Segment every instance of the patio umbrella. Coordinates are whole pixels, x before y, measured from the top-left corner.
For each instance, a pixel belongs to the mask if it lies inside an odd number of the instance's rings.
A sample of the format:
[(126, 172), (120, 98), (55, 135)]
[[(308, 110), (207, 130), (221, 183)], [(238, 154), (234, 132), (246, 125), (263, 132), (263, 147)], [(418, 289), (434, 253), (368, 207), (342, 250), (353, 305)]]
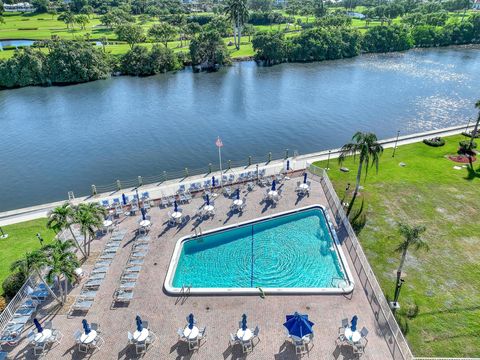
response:
[(356, 315), (354, 315), (351, 321), (351, 328), (352, 332), (355, 332), (356, 331), (358, 318)]
[(241, 326), (243, 331), (245, 331), (247, 328), (247, 318), (246, 314), (244, 314), (242, 315)]
[(174, 211), (177, 212), (178, 210), (178, 206), (176, 200), (174, 202)]
[(307, 181), (307, 173), (304, 173), (304, 179), (303, 183), (306, 183)]
[(239, 200), (240, 198), (240, 191), (241, 190), (237, 189), (236, 194), (236, 199)]
[(189, 314), (188, 319), (188, 325), (189, 329), (193, 329), (194, 325), (194, 316), (193, 314)]
[(212, 187), (215, 187), (215, 176), (212, 176)]
[(127, 200), (125, 195), (126, 194), (122, 193), (122, 200), (124, 205), (128, 204), (127, 203)]
[(276, 190), (276, 183), (274, 179), (272, 182), (272, 185), (271, 190), (274, 191)]
[(136, 317), (136, 321), (137, 331), (140, 332), (143, 330), (143, 324), (142, 320), (138, 314)]
[(43, 329), (39, 322), (35, 317), (33, 321), (33, 322), (38, 332), (38, 333), (42, 333), (43, 331)]
[(207, 193), (206, 198), (206, 204), (207, 206), (210, 205), (209, 196)]
[(290, 335), (302, 338), (307, 335), (314, 333), (312, 327), (314, 323), (308, 320), (308, 315), (303, 315), (296, 312), (292, 315), (286, 315), (286, 322), (283, 324), (287, 329)]
[(91, 331), (90, 325), (88, 323), (86, 319), (83, 319), (82, 322), (83, 327), (84, 331), (84, 332), (87, 336)]

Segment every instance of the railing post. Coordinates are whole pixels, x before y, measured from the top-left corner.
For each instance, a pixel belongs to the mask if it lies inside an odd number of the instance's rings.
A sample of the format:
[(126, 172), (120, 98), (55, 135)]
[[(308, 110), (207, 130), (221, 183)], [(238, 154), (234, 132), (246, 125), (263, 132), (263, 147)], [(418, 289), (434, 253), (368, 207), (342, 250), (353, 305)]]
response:
[(252, 156), (248, 156), (248, 166), (251, 166), (252, 164)]
[(120, 189), (121, 191), (121, 184), (120, 180), (116, 180), (116, 184), (118, 192)]
[(95, 185), (93, 183), (91, 186), (91, 190), (92, 196), (98, 195), (97, 194), (97, 190)]
[(143, 184), (143, 180), (142, 176), (138, 176), (138, 186), (142, 186)]
[(209, 171), (208, 173), (210, 173), (208, 174), (212, 173), (212, 163), (209, 163), (208, 167)]
[(185, 178), (189, 176), (189, 173), (188, 168), (185, 168)]
[(228, 160), (228, 170), (232, 169), (231, 168), (231, 160)]

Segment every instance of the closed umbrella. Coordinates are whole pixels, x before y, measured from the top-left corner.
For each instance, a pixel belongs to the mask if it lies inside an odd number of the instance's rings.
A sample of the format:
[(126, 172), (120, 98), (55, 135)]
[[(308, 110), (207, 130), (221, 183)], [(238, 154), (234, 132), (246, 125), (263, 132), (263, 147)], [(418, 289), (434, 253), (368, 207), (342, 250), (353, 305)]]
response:
[(271, 190), (274, 191), (276, 190), (276, 183), (274, 179), (272, 182), (272, 185)]
[(146, 209), (142, 207), (141, 209), (142, 219), (142, 220), (146, 220)]
[(286, 170), (289, 171), (290, 169), (290, 162), (288, 159), (286, 165)]
[(286, 321), (283, 325), (287, 328), (288, 331), (291, 336), (295, 336), (299, 338), (303, 338), (305, 336), (313, 333), (312, 327), (314, 323), (308, 320), (308, 315), (303, 315), (296, 312), (292, 315), (286, 315)]
[(83, 327), (84, 331), (84, 332), (87, 336), (91, 331), (90, 325), (88, 323), (86, 319), (83, 319), (82, 322)]
[(125, 195), (126, 194), (122, 193), (122, 200), (124, 205), (128, 204), (127, 203), (127, 200)]
[(194, 325), (194, 316), (193, 314), (189, 314), (188, 319), (188, 325), (189, 329), (193, 329)]
[(242, 315), (241, 326), (243, 331), (245, 331), (247, 328), (247, 318), (246, 314), (244, 314)]
[(138, 314), (136, 317), (136, 321), (137, 331), (140, 332), (143, 330), (143, 323), (141, 318)]
[(209, 195), (206, 195), (206, 203), (207, 207), (209, 204), (210, 206)]
[(351, 321), (351, 328), (352, 332), (355, 332), (356, 331), (358, 318), (356, 315), (354, 315)]
[(174, 211), (177, 212), (178, 210), (178, 206), (176, 200), (174, 202)]
[(239, 200), (240, 198), (240, 191), (241, 190), (237, 189), (236, 194), (236, 199)]
[(215, 187), (215, 176), (212, 176), (212, 187)]
[(304, 179), (303, 183), (306, 183), (307, 181), (307, 173), (304, 173)]
[(35, 317), (33, 321), (36, 328), (38, 332), (38, 333), (42, 333), (43, 331), (43, 329), (39, 322)]

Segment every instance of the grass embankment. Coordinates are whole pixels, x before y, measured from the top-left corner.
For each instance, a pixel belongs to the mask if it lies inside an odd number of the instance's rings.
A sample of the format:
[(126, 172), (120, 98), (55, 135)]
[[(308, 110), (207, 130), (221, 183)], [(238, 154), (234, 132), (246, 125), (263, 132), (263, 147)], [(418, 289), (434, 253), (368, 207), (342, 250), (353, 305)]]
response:
[[(35, 220), (4, 226), (2, 226), (3, 231), (9, 235), (7, 239), (0, 239), (0, 285), (10, 273), (10, 266), (12, 262), (23, 257), (26, 252), (30, 252), (40, 248), (40, 243), (36, 236), (37, 233), (40, 233), (45, 245), (51, 242), (55, 236), (54, 232), (46, 228), (47, 219), (43, 218)], [(0, 288), (0, 295), (4, 290)]]
[[(359, 234), (359, 238), (374, 271), (385, 293), (393, 297), (396, 270), (401, 256), (394, 251), (401, 240), (398, 230), (398, 222), (426, 225), (427, 230), (424, 236), (431, 248), (428, 252), (410, 250), (404, 270), (406, 274), (400, 297), (401, 305), (418, 304), (420, 313), (409, 321), (409, 331), (407, 337), (415, 356), (469, 357), (480, 357), (480, 240), (480, 223), (477, 218), (480, 213), (480, 159), (475, 163), (473, 169), (463, 168), (459, 170), (452, 169), (456, 164), (446, 158), (446, 154), (455, 154), (460, 140), (465, 138), (459, 135), (446, 138), (446, 145), (437, 149), (420, 143), (397, 147), (396, 156), (392, 159), (392, 149), (385, 150), (380, 162), (379, 173), (375, 174), (375, 169), (370, 169), (366, 181), (362, 179), (363, 189), (354, 206), (353, 214), (364, 204), (363, 212), (366, 216), (366, 224)], [(350, 158), (343, 164), (352, 171), (345, 173), (341, 172), (338, 165), (331, 161), (329, 175), (340, 198), (344, 197), (346, 185), (349, 181), (354, 188), (357, 164)], [(319, 162), (318, 166), (325, 167), (325, 162)], [(351, 197), (350, 192), (345, 199), (349, 201)], [(406, 167), (398, 166), (403, 161)]]

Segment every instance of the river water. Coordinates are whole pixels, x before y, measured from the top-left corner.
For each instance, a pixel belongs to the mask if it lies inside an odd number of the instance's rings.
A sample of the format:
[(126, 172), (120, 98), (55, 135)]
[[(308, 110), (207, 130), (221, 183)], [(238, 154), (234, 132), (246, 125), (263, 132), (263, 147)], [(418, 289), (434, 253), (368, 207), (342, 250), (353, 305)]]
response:
[(124, 77), (65, 87), (33, 88), (0, 91), (0, 210), (12, 209), (66, 198), (67, 191), (73, 190), (77, 196), (90, 193), (90, 184), (111, 184), (117, 179), (135, 179), (138, 175), (151, 176), (188, 167), (192, 169), (206, 167), (209, 162), (217, 163), (216, 137), (220, 135), (224, 143), (223, 160), (244, 160), (250, 155), (266, 157), (267, 153), (281, 154), (285, 149), (296, 150), (301, 154), (341, 146), (357, 130), (375, 132), (379, 138), (394, 137), (398, 129), (404, 134), (465, 123), (476, 116), (474, 102), (480, 98), (480, 50), (473, 48), (443, 48), (382, 55), (365, 55), (353, 59), (304, 64), (287, 64), (271, 67), (259, 67), (253, 62), (241, 62), (212, 74), (194, 74), (189, 70), (146, 78)]

